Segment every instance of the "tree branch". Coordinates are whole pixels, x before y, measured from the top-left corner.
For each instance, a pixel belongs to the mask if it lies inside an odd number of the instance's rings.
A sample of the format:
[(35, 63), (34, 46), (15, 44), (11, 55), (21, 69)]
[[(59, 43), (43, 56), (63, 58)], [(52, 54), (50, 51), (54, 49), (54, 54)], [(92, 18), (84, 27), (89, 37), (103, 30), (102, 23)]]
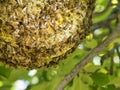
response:
[(120, 36), (120, 22), (117, 27), (104, 41), (92, 50), (91, 51), (90, 53), (77, 64), (75, 66), (70, 73), (63, 78), (63, 79), (58, 85), (55, 90), (63, 90), (64, 88), (76, 75), (91, 59), (92, 61), (92, 58), (96, 55), (104, 48), (110, 44), (113, 40), (119, 36)]
[(111, 54), (110, 58), (111, 57), (110, 63), (109, 74), (112, 75), (113, 75), (113, 71), (114, 63), (114, 50), (115, 49), (111, 50), (110, 54)]

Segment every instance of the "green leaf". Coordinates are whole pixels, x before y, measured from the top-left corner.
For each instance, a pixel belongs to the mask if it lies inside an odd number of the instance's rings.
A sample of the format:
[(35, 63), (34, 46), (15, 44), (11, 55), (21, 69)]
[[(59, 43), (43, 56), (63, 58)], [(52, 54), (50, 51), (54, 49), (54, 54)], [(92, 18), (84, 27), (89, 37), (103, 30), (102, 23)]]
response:
[(85, 45), (85, 47), (93, 49), (91, 48), (94, 48), (96, 45), (97, 47), (97, 41), (94, 39), (90, 40), (87, 40), (84, 45)]
[(120, 87), (120, 77), (115, 77), (114, 79), (110, 81), (110, 84), (112, 84), (116, 86), (116, 87)]
[(107, 85), (109, 83), (109, 79), (107, 74), (101, 73), (93, 73), (91, 76), (91, 77), (96, 85), (100, 86)]
[(95, 65), (92, 63), (88, 63), (84, 68), (85, 71), (88, 72), (94, 72), (99, 69), (101, 68), (101, 66)]
[(109, 85), (106, 87), (98, 87), (98, 89), (96, 90), (117, 90), (115, 86), (113, 85)]
[(28, 77), (28, 71), (23, 69), (16, 69), (12, 71), (10, 75), (9, 80), (9, 81), (13, 82), (11, 81), (15, 81), (19, 79), (29, 79), (31, 77)]
[(81, 80), (79, 76), (76, 76), (73, 81), (73, 84), (70, 86), (64, 89), (67, 90), (90, 90), (90, 89), (89, 85), (85, 83)]
[(81, 76), (82, 83), (83, 81), (85, 84), (92, 85), (93, 83), (93, 81), (91, 77), (87, 74), (80, 74)]
[(115, 86), (113, 85), (108, 85), (106, 90), (117, 90)]
[(4, 86), (3, 85), (3, 82), (0, 81), (0, 87)]
[(30, 90), (55, 90), (55, 88), (58, 84), (61, 78), (62, 77), (58, 77), (54, 78), (54, 80), (46, 81), (45, 81), (36, 85), (32, 86)]
[(55, 69), (51, 68), (49, 70), (48, 68), (48, 72), (47, 70), (45, 75), (47, 80), (51, 80), (54, 79), (57, 74), (57, 71)]
[(5, 67), (6, 66), (0, 65), (0, 76), (7, 78), (8, 78), (12, 70)]

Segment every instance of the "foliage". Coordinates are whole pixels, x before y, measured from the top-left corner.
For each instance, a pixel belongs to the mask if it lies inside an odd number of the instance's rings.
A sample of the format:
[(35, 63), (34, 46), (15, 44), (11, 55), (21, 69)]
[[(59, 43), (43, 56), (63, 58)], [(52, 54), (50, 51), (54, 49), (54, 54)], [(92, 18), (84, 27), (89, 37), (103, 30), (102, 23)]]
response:
[[(119, 3), (120, 1), (118, 0), (96, 0), (96, 6), (95, 13), (93, 19), (93, 29), (92, 33), (88, 36), (84, 42), (80, 44), (76, 50), (72, 53), (64, 60), (60, 61), (58, 66), (54, 67), (50, 67), (47, 69), (31, 70), (29, 71), (21, 69), (11, 69), (7, 68), (3, 65), (0, 65), (0, 90), (21, 90), (17, 88), (23, 88), (22, 89), (22, 90), (26, 89), (27, 90), (54, 90), (55, 88), (66, 74), (70, 72), (75, 65), (76, 64), (89, 53), (89, 51), (93, 49), (93, 48), (101, 43), (112, 31), (113, 30), (115, 30), (116, 24), (118, 21), (119, 16), (116, 20), (116, 14), (117, 12), (114, 11)], [(113, 40), (117, 43), (112, 42), (109, 46), (106, 47), (97, 55), (84, 67), (83, 68), (65, 88), (64, 90), (120, 90), (120, 42), (120, 38)], [(23, 87), (19, 87), (19, 86), (23, 85)]]

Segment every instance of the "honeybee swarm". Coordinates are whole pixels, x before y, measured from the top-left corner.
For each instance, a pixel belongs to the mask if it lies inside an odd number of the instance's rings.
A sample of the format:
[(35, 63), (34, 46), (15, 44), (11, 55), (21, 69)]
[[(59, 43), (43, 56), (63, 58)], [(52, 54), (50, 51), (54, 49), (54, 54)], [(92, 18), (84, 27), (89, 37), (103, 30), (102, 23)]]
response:
[(90, 30), (92, 15), (94, 7), (94, 1), (92, 0), (0, 0), (0, 62), (5, 64), (11, 67), (20, 68), (31, 69), (35, 68), (46, 67), (56, 63), (58, 63), (59, 60), (64, 58), (68, 54), (74, 51), (74, 50), (83, 39), (89, 34)]

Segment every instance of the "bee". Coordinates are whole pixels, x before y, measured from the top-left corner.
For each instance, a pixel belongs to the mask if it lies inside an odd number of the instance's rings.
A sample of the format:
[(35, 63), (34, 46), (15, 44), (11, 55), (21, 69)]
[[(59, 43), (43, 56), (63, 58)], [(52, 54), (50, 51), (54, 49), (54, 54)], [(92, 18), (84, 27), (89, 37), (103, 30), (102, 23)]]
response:
[(15, 2), (15, 0), (9, 0), (10, 5), (11, 4), (14, 4)]
[(16, 2), (20, 5), (24, 4), (23, 3), (23, 0), (16, 0)]
[(2, 27), (2, 23), (3, 23), (2, 19), (0, 19), (0, 29)]
[(12, 11), (12, 6), (10, 5), (7, 6), (7, 11), (10, 12)]
[(32, 60), (28, 58), (24, 60), (24, 64), (26, 65), (30, 63), (31, 61)]

